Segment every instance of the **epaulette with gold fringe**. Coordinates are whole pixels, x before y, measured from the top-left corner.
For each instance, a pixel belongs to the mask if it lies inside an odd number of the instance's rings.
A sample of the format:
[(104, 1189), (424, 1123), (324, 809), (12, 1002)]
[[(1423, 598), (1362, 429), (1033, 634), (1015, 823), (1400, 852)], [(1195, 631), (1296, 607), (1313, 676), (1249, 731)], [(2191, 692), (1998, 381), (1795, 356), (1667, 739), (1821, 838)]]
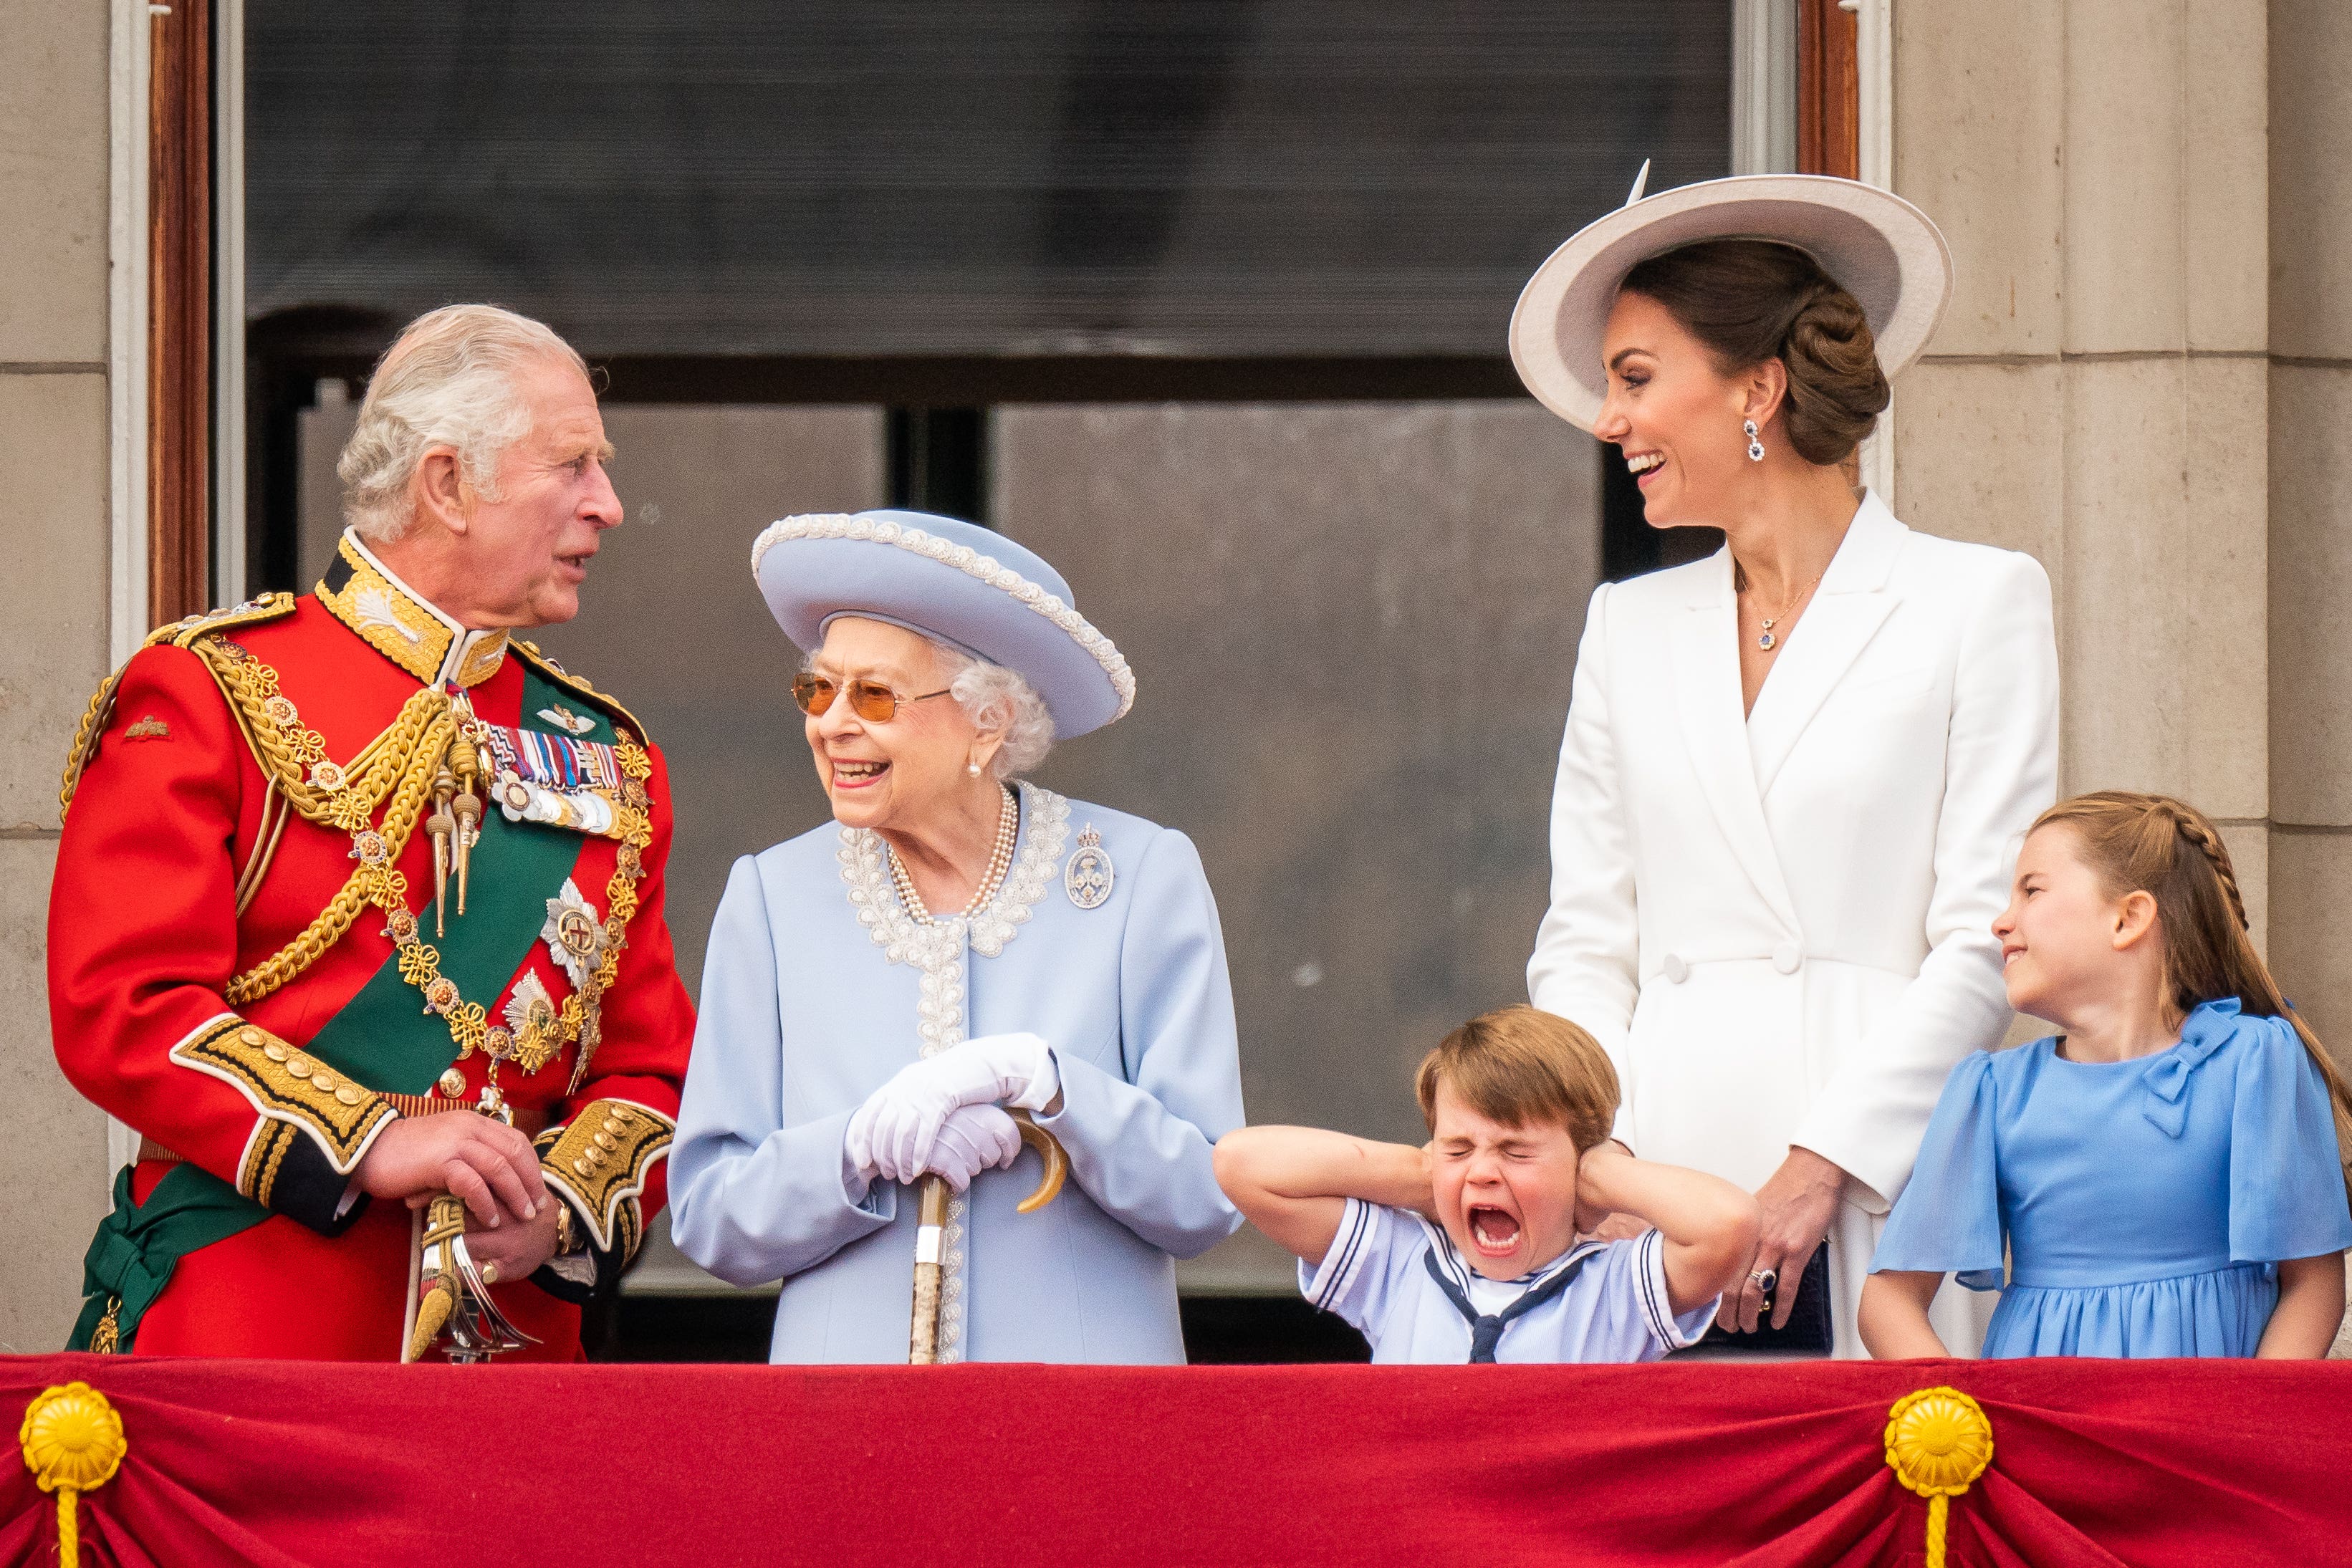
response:
[(509, 646), (543, 675), (605, 711), (609, 716), (624, 721), (634, 730), (636, 740), (641, 744), (650, 744), (643, 723), (615, 698), (593, 687), (583, 678), (570, 672), (530, 641), (518, 637), (510, 640)]
[[(270, 592), (232, 608), (193, 614), (152, 632), (142, 641), (141, 651), (163, 645), (189, 648), (201, 638), (277, 620), (294, 612), (296, 597), (289, 592)], [(59, 796), (61, 814), (68, 810), (81, 777), (111, 718), (117, 690), (128, 664), (110, 673), (91, 698), (69, 750)]]

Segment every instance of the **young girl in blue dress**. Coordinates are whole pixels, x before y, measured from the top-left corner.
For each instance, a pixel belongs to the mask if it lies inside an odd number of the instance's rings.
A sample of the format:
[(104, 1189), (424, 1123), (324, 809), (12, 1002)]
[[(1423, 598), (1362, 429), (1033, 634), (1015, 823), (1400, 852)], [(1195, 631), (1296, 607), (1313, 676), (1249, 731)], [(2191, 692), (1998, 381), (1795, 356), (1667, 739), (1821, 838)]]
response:
[(2352, 1136), (2352, 1099), (2313, 1034), (2285, 1003), (2252, 943), (2228, 852), (2211, 823), (2193, 808), (2161, 796), (2105, 791), (2060, 802), (2040, 817), (2021, 849), (2011, 904), (1996, 923), (2010, 1003), (2061, 1032), (2011, 1051), (1968, 1056), (1948, 1079), (1911, 1176), (1879, 1240), (1857, 1321), (1864, 1342), (1878, 1359), (1947, 1355), (1927, 1310), (1948, 1271), (1970, 1289), (2001, 1291), (1982, 1352), (1988, 1358), (2043, 1355), (2323, 1357), (2345, 1311), (2343, 1252), (2352, 1242), (2344, 1150)]

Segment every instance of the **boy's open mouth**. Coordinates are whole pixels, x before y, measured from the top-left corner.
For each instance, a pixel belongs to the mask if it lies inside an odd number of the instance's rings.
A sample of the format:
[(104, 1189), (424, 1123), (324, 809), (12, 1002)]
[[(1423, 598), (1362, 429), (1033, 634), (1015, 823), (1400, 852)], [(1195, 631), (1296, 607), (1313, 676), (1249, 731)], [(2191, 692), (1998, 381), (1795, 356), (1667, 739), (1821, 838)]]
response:
[(1466, 1214), (1467, 1225), (1474, 1242), (1482, 1252), (1496, 1256), (1507, 1255), (1516, 1248), (1520, 1233), (1520, 1224), (1515, 1217), (1499, 1208), (1484, 1206), (1473, 1206)]

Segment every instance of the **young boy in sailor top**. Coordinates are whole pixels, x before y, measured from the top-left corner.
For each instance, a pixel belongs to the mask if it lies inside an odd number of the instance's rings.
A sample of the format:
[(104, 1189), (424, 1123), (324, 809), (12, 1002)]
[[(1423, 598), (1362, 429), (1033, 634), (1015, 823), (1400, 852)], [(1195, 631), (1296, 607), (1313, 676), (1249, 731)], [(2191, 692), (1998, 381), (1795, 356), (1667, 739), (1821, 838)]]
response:
[[(1689, 1169), (1638, 1160), (1608, 1138), (1619, 1098), (1614, 1071), (1602, 1050), (1581, 1028), (1552, 1015), (1518, 1006), (1485, 1014), (1454, 1031), (1420, 1063), (1414, 1087), (1433, 1139), (1422, 1149), (1309, 1128), (1265, 1126), (1238, 1129), (1217, 1142), (1214, 1169), (1226, 1195), (1258, 1228), (1298, 1257), (1303, 1294), (1363, 1332), (1379, 1364), (1645, 1362), (1696, 1342), (1754, 1249), (1759, 1215), (1753, 1197), (1727, 1182)], [(1579, 1240), (1611, 1212), (1628, 1214), (1654, 1227), (1631, 1241)]]

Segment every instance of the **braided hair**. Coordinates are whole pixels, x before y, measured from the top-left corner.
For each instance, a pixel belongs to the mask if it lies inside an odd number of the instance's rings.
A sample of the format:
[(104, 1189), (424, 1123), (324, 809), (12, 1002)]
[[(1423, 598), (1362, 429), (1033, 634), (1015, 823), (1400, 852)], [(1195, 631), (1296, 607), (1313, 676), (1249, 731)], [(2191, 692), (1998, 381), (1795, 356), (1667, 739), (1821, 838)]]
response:
[(2345, 1163), (2344, 1151), (2352, 1148), (2352, 1092), (2312, 1030), (2285, 999), (2251, 938), (2247, 911), (2227, 846), (2210, 820), (2193, 807), (2168, 796), (2116, 790), (2090, 793), (2059, 802), (2042, 813), (2032, 826), (2065, 825), (2076, 833), (2084, 858), (2112, 897), (2146, 890), (2157, 903), (2169, 1001), (2183, 1016), (2203, 1002), (2235, 997), (2245, 1014), (2285, 1019), (2293, 1027), (2330, 1092), (2347, 1194), (2352, 1194), (2352, 1163)]
[(1842, 463), (1871, 431), (1891, 395), (1865, 314), (1856, 299), (1804, 251), (1771, 240), (1739, 239), (1697, 242), (1642, 261), (1628, 272), (1621, 290), (1654, 299), (1706, 349), (1719, 373), (1732, 374), (1777, 358), (1788, 371), (1788, 392), (1781, 416), (1788, 443), (1805, 461), (1825, 466)]

